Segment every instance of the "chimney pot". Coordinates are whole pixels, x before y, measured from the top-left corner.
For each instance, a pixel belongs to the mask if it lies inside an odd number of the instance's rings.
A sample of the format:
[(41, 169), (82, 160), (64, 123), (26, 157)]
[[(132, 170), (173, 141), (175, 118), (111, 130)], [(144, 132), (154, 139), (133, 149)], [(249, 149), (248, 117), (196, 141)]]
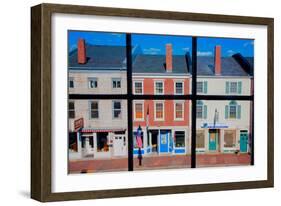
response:
[(221, 47), (222, 46), (219, 45), (215, 46), (215, 75), (221, 75)]
[(77, 55), (78, 63), (81, 64), (85, 64), (86, 62), (86, 50), (85, 41), (84, 39), (80, 39), (78, 40), (77, 51)]
[(172, 72), (173, 67), (172, 64), (172, 44), (166, 44), (166, 71), (168, 72)]

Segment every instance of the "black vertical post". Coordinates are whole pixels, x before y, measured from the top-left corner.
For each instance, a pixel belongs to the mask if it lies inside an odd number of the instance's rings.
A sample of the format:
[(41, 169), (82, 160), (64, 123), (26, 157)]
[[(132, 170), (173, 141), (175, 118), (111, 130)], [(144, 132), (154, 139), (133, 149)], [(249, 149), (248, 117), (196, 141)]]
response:
[(196, 168), (196, 97), (197, 87), (196, 89), (197, 83), (196, 85), (197, 81), (197, 37), (192, 37), (192, 119), (191, 123), (192, 127), (191, 130), (191, 168)]
[(251, 158), (251, 165), (254, 165), (254, 100), (252, 100), (251, 103), (251, 123), (250, 121), (251, 127), (251, 136), (248, 138), (251, 138), (251, 152), (250, 150)]
[(132, 49), (131, 38), (131, 34), (126, 34), (126, 49), (127, 77), (127, 91), (128, 97), (127, 101), (128, 125), (128, 171), (133, 171), (133, 136), (132, 134), (133, 128), (132, 121), (133, 123), (132, 114)]

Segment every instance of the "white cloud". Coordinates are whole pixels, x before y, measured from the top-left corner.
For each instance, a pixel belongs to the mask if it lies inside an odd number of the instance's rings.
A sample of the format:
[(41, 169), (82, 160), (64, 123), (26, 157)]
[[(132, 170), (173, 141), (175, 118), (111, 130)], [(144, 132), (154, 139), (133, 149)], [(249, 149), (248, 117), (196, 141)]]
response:
[(154, 48), (145, 48), (147, 49), (143, 49), (143, 52), (146, 54), (158, 54), (161, 50), (162, 49)]
[(198, 51), (197, 54), (199, 56), (212, 56), (213, 53), (210, 51)]
[(236, 52), (232, 50), (228, 50), (227, 53), (229, 56), (233, 55), (235, 52), (236, 54)]

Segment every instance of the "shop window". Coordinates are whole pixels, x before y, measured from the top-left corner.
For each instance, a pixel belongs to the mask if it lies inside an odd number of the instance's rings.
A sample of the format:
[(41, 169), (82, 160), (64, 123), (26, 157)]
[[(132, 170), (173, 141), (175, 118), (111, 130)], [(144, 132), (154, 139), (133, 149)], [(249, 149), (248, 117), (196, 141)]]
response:
[(185, 145), (185, 132), (183, 131), (175, 131), (175, 147), (184, 147)]
[(98, 132), (97, 135), (97, 152), (107, 152), (109, 151), (108, 140), (108, 132)]
[(72, 100), (70, 103), (69, 101), (68, 110), (68, 114), (69, 118), (74, 119), (75, 117), (75, 104)]
[(236, 134), (235, 130), (225, 130), (224, 133), (224, 147), (235, 147), (236, 143)]
[(69, 132), (69, 142), (68, 140), (69, 149), (76, 152), (78, 151), (77, 145), (78, 147), (77, 142), (77, 133), (75, 132)]
[(113, 118), (121, 118), (121, 101), (113, 101)]
[(203, 130), (197, 130), (196, 133), (196, 148), (205, 148), (205, 131)]

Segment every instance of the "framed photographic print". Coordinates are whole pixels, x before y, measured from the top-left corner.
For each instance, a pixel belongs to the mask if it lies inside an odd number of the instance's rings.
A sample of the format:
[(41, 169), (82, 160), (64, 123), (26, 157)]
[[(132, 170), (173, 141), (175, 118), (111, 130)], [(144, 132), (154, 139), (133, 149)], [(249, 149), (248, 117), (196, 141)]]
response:
[(31, 8), (31, 51), (32, 89), (31, 108), (32, 112), (31, 143), (31, 197), (42, 202), (53, 201), (163, 194), (243, 189), (273, 187), (274, 172), (273, 157), (274, 150), (273, 133), (273, 19), (269, 18), (143, 10), (50, 4), (41, 4)]

